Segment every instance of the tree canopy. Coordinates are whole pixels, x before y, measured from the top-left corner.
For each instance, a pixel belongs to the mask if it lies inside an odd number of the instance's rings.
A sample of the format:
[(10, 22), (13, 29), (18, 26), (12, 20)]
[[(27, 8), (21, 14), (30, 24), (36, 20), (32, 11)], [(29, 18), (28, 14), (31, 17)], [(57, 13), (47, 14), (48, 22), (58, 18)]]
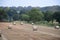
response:
[(46, 11), (44, 14), (44, 16), (45, 20), (49, 22), (50, 21), (52, 20), (52, 15), (54, 14), (50, 11)]
[(27, 13), (30, 17), (30, 21), (36, 22), (37, 21), (41, 21), (44, 16), (42, 12), (37, 8), (33, 8), (32, 10)]
[(53, 17), (56, 21), (60, 23), (60, 12), (55, 12), (53, 15)]
[(7, 14), (4, 10), (0, 8), (0, 21), (2, 21), (7, 18)]

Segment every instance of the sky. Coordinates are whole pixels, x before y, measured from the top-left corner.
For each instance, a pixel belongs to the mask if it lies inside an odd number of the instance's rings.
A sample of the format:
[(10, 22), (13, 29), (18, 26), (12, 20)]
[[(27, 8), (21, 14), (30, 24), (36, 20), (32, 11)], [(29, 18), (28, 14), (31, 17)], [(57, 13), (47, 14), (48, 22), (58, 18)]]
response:
[(24, 7), (25, 5), (25, 7), (30, 6), (35, 7), (39, 6), (40, 7), (51, 6), (56, 5), (60, 5), (60, 0), (0, 0), (0, 6), (4, 6), (5, 8), (5, 6), (10, 7), (15, 6), (16, 7), (20, 6)]

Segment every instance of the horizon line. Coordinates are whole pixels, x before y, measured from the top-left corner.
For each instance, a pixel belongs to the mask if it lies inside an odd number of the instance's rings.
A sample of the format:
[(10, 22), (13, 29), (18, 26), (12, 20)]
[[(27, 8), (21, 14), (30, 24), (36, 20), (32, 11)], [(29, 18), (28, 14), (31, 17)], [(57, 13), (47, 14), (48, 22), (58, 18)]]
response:
[[(1, 7), (30, 7), (28, 6), (0, 6)], [(32, 7), (50, 7), (48, 6), (29, 6)], [(49, 5), (52, 6), (60, 6), (60, 5)]]

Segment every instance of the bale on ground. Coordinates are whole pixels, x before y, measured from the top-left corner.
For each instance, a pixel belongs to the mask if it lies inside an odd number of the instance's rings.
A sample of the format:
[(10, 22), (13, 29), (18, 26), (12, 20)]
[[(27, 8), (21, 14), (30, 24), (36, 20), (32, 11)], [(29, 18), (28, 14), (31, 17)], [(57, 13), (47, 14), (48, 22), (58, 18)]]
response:
[(56, 29), (59, 29), (59, 26), (55, 26)]
[(16, 25), (15, 21), (14, 23), (13, 21), (13, 25)]
[(11, 29), (12, 25), (10, 25), (9, 24), (8, 29)]
[(34, 23), (31, 24), (34, 25)]
[(23, 25), (23, 22), (19, 23), (22, 25)]
[(38, 27), (37, 26), (33, 26), (33, 31), (37, 31)]

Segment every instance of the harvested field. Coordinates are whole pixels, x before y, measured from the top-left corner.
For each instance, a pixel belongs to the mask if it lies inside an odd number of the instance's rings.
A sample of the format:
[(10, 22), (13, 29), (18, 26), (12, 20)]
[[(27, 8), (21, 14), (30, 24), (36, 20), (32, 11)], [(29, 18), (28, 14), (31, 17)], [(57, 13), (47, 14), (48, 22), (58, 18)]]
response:
[[(13, 25), (10, 23), (4, 22), (0, 22), (0, 30), (2, 30), (2, 34), (4, 35), (7, 40), (60, 40), (60, 29), (55, 29), (52, 27), (48, 27), (37, 25), (35, 25), (39, 28), (38, 29), (37, 31), (33, 31), (32, 26), (31, 24), (25, 24), (21, 25), (19, 24)], [(8, 25), (12, 25), (12, 29), (8, 29)]]

